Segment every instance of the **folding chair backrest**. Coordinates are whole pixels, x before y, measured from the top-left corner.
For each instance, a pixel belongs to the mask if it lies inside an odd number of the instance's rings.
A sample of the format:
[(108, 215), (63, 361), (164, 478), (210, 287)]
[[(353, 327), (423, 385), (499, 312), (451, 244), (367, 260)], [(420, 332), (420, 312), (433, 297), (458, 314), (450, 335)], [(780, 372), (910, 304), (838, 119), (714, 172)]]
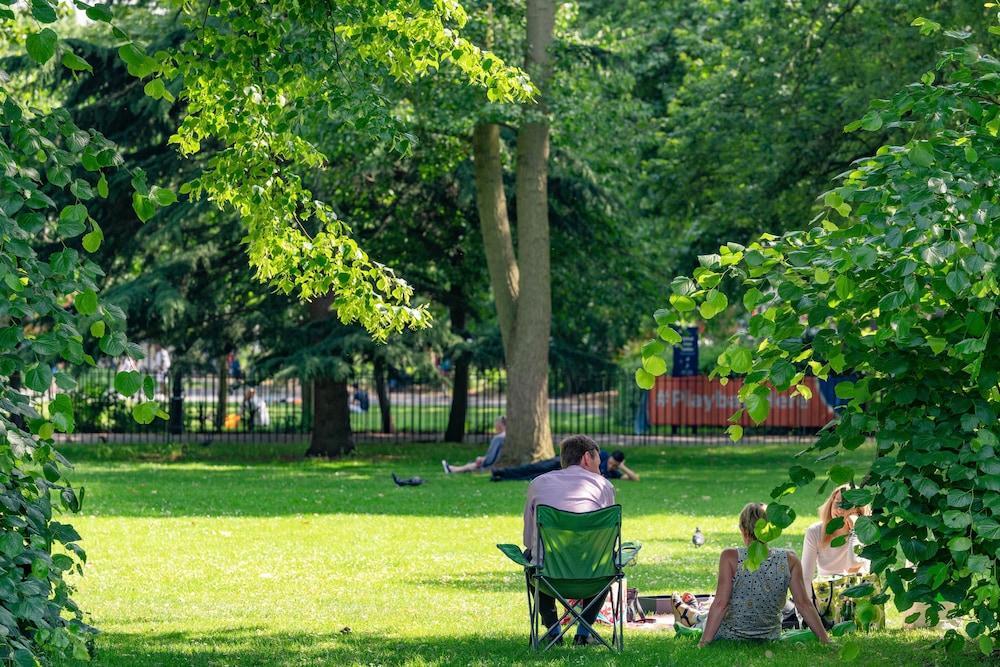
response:
[(539, 505), (536, 509), (538, 542), (541, 548), (541, 568), (539, 573), (549, 579), (570, 580), (589, 580), (613, 577), (617, 571), (622, 512), (621, 506), (616, 504), (596, 511), (581, 513), (563, 511), (547, 505)]

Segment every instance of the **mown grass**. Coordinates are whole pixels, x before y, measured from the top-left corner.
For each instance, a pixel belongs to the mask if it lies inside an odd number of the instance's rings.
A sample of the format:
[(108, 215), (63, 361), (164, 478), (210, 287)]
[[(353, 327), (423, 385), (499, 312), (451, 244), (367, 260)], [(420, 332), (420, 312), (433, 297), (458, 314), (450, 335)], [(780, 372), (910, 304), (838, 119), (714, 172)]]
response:
[[(73, 522), (84, 536), (90, 559), (76, 597), (100, 629), (97, 665), (274, 665), (433, 664), (809, 665), (837, 663), (840, 646), (717, 645), (701, 650), (664, 632), (628, 631), (623, 657), (593, 647), (557, 649), (539, 657), (528, 649), (522, 574), (493, 547), (496, 542), (519, 542), (525, 483), (492, 483), (480, 475), (443, 476), (439, 460), (468, 460), (482, 447), (451, 445), (362, 445), (357, 455), (342, 461), (301, 461), (304, 445), (66, 446), (65, 453), (76, 462), (75, 481), (87, 487), (85, 511)], [(720, 549), (736, 543), (735, 515), (747, 500), (765, 499), (791, 461), (796, 447), (640, 448), (629, 451), (629, 463), (642, 474), (642, 483), (616, 483), (625, 514), (624, 538), (644, 542), (639, 564), (628, 571), (629, 583), (644, 593), (668, 593), (674, 590), (711, 591)], [(954, 658), (929, 649), (934, 633), (891, 630), (866, 637), (858, 664), (915, 665), (980, 663), (972, 650)], [(802, 492), (791, 498), (800, 518), (782, 541), (796, 550), (819, 501), (813, 492)], [(422, 487), (396, 488), (389, 477), (391, 472), (426, 477)], [(695, 550), (688, 541), (696, 525), (708, 535), (707, 546)], [(863, 450), (855, 455), (859, 461), (871, 454)]]

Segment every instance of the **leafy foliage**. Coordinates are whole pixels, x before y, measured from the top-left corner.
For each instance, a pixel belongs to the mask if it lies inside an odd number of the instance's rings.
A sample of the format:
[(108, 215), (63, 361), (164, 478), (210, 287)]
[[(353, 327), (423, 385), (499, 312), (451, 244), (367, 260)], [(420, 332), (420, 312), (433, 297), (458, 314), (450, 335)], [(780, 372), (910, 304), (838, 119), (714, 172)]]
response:
[(130, 62), (141, 76), (159, 74), (164, 82), (156, 91), (181, 86), (188, 112), (172, 141), (187, 155), (199, 152), (204, 144), (219, 142), (224, 147), (212, 155), (203, 174), (182, 187), (182, 191), (237, 210), (246, 225), (249, 260), (260, 279), (269, 281), (285, 293), (298, 292), (305, 300), (335, 292), (334, 308), (343, 322), (357, 321), (378, 338), (408, 326), (427, 326), (427, 309), (408, 305), (413, 290), (389, 268), (368, 258), (330, 205), (316, 198), (304, 182), (325, 165), (326, 157), (301, 129), (331, 119), (407, 150), (410, 140), (395, 122), (387, 100), (379, 91), (388, 81), (407, 80), (451, 61), (468, 79), (484, 85), (491, 100), (512, 101), (529, 98), (534, 89), (525, 75), (459, 37), (453, 27), (465, 24), (466, 14), (454, 0), (429, 3), (415, 0), (362, 1), (342, 3), (286, 2), (263, 4), (238, 0), (210, 3), (190, 15), (194, 38), (175, 52), (153, 58), (134, 53)]
[[(969, 32), (945, 33), (961, 45), (944, 53), (934, 69), (890, 99), (874, 101), (864, 117), (844, 128), (852, 132), (891, 129), (894, 142), (857, 161), (823, 197), (824, 209), (807, 230), (764, 236), (747, 246), (729, 243), (716, 254), (703, 256), (692, 277), (673, 280), (671, 308), (656, 313), (667, 341), (671, 327), (697, 308), (703, 317), (712, 317), (721, 305), (715, 285), (729, 280), (744, 291), (743, 303), (751, 312), (746, 330), (755, 345), (747, 350), (735, 336), (712, 372), (722, 378), (745, 373), (740, 395), (745, 410), (756, 424), (767, 419), (771, 386), (805, 395), (803, 377), (853, 373), (859, 379), (837, 385), (837, 395), (849, 401), (839, 416), (804, 453), (820, 453), (815, 462), (824, 463), (874, 437), (878, 453), (867, 475), (845, 465), (831, 465), (821, 488), (853, 481), (860, 487), (843, 493), (846, 507), (872, 503), (874, 514), (859, 519), (855, 528), (875, 572), (884, 573), (885, 588), (872, 599), (884, 603), (891, 593), (900, 612), (924, 602), (930, 622), (938, 619), (947, 601), (956, 605), (949, 615), (970, 615), (968, 634), (989, 654), (1000, 631), (1000, 588), (997, 581), (997, 548), (1000, 543), (1000, 467), (997, 463), (1000, 368), (998, 325), (993, 321), (1000, 295), (997, 274), (1000, 193), (996, 186), (1000, 124), (1000, 61), (973, 44)], [(768, 505), (768, 524), (757, 538), (773, 539), (795, 519), (791, 509), (777, 502)], [(791, 483), (778, 486), (772, 495), (777, 499), (811, 482), (814, 472), (796, 465), (790, 471)], [(941, 31), (933, 21), (917, 20), (924, 32)], [(959, 648), (962, 638), (951, 630), (944, 641)]]
[[(410, 78), (451, 59), (468, 78), (486, 85), (496, 99), (531, 95), (526, 77), (461, 39), (448, 26), (465, 20), (460, 8), (448, 0), (433, 2), (360, 2), (337, 6), (293, 2), (262, 8), (251, 3), (206, 3), (199, 35), (180, 50), (149, 55), (117, 25), (110, 28), (129, 75), (144, 80), (145, 95), (169, 103), (182, 93), (189, 113), (175, 140), (190, 155), (207, 139), (226, 145), (187, 190), (244, 214), (251, 261), (261, 277), (308, 298), (335, 290), (340, 318), (360, 321), (376, 336), (427, 321), (424, 311), (408, 307), (409, 287), (359, 249), (327, 204), (315, 201), (302, 184), (302, 174), (323, 166), (323, 156), (294, 132), (300, 121), (340, 103), (355, 110), (373, 108), (378, 77)], [(0, 457), (0, 503), (5, 508), (0, 533), (0, 659), (24, 665), (56, 658), (86, 659), (93, 629), (85, 624), (63, 573), (81, 570), (86, 557), (75, 529), (52, 520), (53, 504), (77, 513), (84, 497), (62, 477), (68, 462), (53, 449), (53, 434), (74, 431), (73, 404), (67, 393), (59, 393), (40, 414), (31, 405), (23, 389), (45, 393), (53, 381), (64, 392), (76, 386), (71, 373), (52, 369), (57, 359), (74, 366), (96, 363), (94, 355), (141, 357), (139, 349), (125, 338), (125, 312), (98, 296), (98, 280), (104, 273), (86, 254), (98, 252), (105, 237), (88, 204), (109, 196), (108, 178), (122, 171), (124, 159), (116, 146), (94, 130), (81, 129), (64, 109), (46, 110), (30, 105), (43, 96), (4, 76), (0, 81), (0, 274), (5, 295), (0, 309)], [(56, 0), (34, 0), (29, 4), (0, 6), (0, 32), (22, 41), (29, 60), (39, 66), (89, 74), (95, 67), (55, 31), (60, 12)], [(149, 185), (142, 170), (129, 170), (132, 209), (143, 223), (178, 200), (173, 190)], [(152, 383), (132, 372), (117, 375), (115, 389), (127, 395), (144, 394), (131, 411), (140, 424), (164, 416), (152, 398)], [(355, 86), (330, 74), (339, 41), (348, 41), (359, 66), (373, 65), (374, 75)], [(112, 23), (110, 8), (75, 3), (93, 22)], [(394, 129), (376, 116), (360, 117), (373, 133)], [(317, 233), (299, 233), (304, 220), (316, 220)], [(37, 27), (24, 34), (15, 11)]]

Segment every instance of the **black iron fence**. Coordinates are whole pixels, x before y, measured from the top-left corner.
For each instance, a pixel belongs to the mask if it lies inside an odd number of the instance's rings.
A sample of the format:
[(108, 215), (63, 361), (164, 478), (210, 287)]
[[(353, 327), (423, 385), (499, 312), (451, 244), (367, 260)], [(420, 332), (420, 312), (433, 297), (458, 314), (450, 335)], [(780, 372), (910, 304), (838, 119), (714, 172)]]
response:
[[(219, 437), (241, 440), (307, 439), (313, 420), (310, 386), (296, 378), (254, 380), (205, 374), (183, 376), (178, 389), (171, 378), (159, 377), (154, 396), (171, 419), (157, 419), (149, 425), (137, 424), (131, 413), (137, 400), (124, 397), (114, 389), (114, 369), (89, 369), (77, 379), (77, 387), (68, 392), (74, 400), (76, 433), (102, 439), (129, 440), (213, 439)], [(651, 392), (639, 389), (631, 374), (619, 369), (571, 374), (554, 370), (550, 375), (549, 412), (554, 434), (585, 433), (611, 442), (634, 443), (673, 442), (728, 443), (729, 418), (738, 407), (738, 379), (724, 386), (705, 377), (661, 378)], [(453, 378), (444, 372), (434, 380), (418, 383), (391, 378), (384, 382), (381, 402), (372, 373), (360, 373), (348, 383), (351, 427), (360, 438), (423, 441), (443, 439), (453, 404)], [(749, 440), (773, 439), (784, 441), (810, 437), (833, 416), (833, 387), (811, 382), (806, 392), (815, 394), (810, 402), (802, 396), (773, 392), (771, 399), (771, 417), (766, 427), (754, 427), (746, 416), (740, 421)], [(496, 417), (504, 412), (506, 379), (503, 370), (480, 369), (471, 371), (464, 418), (464, 433), (471, 438), (489, 436)], [(50, 391), (33, 396), (36, 407), (45, 415), (48, 403), (60, 390), (53, 386)]]

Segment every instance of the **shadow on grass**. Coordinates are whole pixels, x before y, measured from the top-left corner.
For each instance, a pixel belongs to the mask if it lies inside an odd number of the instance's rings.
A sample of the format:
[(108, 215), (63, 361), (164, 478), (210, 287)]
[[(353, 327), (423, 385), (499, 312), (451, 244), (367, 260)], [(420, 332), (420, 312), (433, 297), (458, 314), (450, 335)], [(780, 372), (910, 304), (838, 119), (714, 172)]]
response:
[[(156, 634), (106, 633), (99, 638), (96, 665), (218, 666), (223, 665), (342, 665), (367, 664), (474, 665), (546, 664), (602, 665), (609, 664), (648, 665), (772, 665), (807, 666), (839, 663), (839, 643), (825, 648), (817, 644), (745, 643), (721, 642), (700, 650), (690, 640), (677, 638), (669, 631), (626, 631), (624, 655), (615, 655), (600, 647), (556, 647), (546, 653), (536, 653), (527, 646), (527, 620), (524, 634), (495, 634), (484, 628), (482, 635), (454, 636), (387, 637), (354, 631), (348, 634), (274, 633), (259, 627), (233, 627), (206, 633), (172, 632)], [(889, 632), (862, 638), (860, 664), (928, 665), (944, 663), (960, 666), (982, 664), (971, 650), (953, 658), (929, 649), (931, 641), (928, 636)]]

